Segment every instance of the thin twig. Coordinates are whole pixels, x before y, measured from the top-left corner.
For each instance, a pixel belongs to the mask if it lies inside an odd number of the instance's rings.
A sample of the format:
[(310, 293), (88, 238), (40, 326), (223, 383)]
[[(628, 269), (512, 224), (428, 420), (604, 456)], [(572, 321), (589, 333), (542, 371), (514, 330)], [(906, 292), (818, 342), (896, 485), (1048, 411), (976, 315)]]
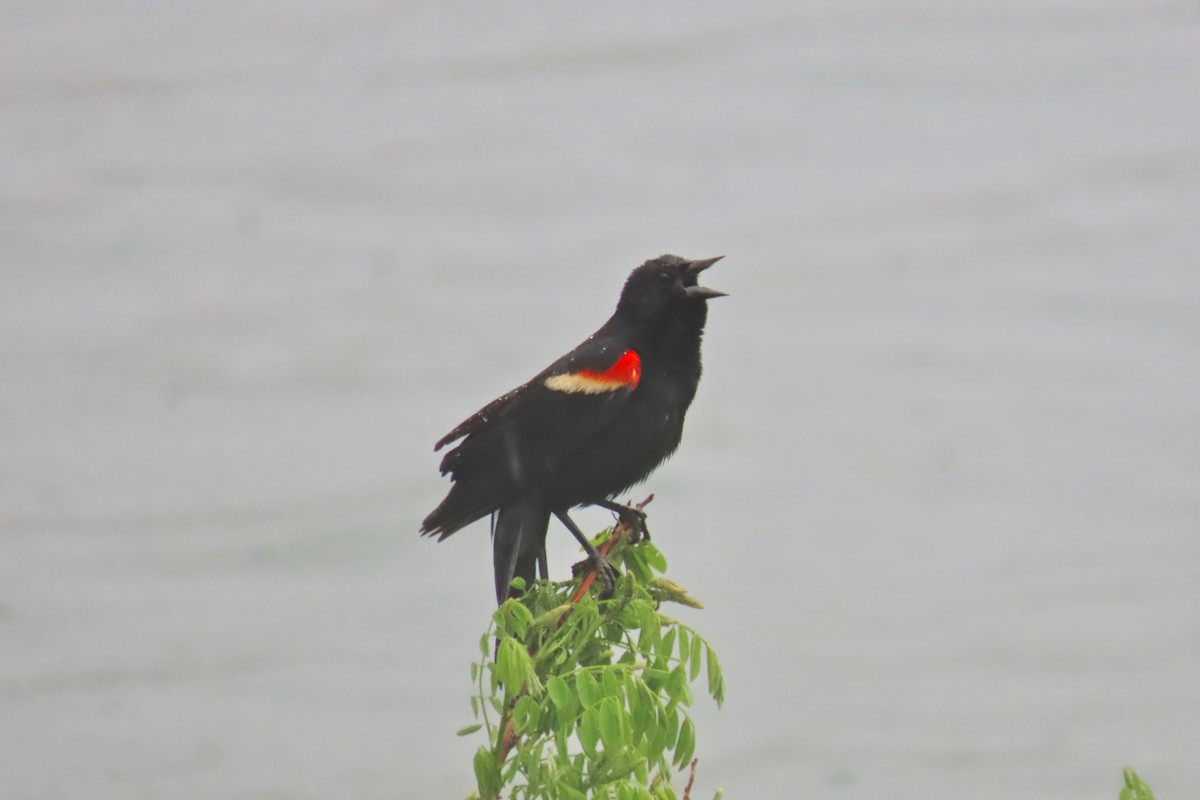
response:
[(690, 794), (696, 774), (696, 770), (698, 762), (698, 758), (694, 758), (691, 762), (690, 767), (690, 773), (689, 778), (684, 790), (681, 800), (690, 800)]
[(504, 729), (500, 754), (498, 760), (498, 764), (502, 765), (505, 763), (507, 756), (519, 741), (519, 737), (516, 732), (513, 720), (509, 718)]

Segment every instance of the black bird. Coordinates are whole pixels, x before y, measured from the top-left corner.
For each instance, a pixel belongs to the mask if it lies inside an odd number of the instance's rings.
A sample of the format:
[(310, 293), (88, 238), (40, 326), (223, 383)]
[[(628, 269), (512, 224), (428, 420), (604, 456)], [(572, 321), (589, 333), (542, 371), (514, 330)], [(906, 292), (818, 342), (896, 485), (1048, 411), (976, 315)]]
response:
[(537, 568), (547, 578), (545, 539), (551, 514), (557, 517), (582, 545), (610, 589), (616, 573), (566, 514), (573, 506), (596, 505), (627, 515), (632, 511), (610, 499), (643, 480), (675, 451), (681, 441), (684, 419), (701, 377), (701, 339), (707, 316), (707, 301), (724, 293), (698, 285), (698, 276), (722, 257), (691, 261), (667, 254), (638, 266), (627, 278), (614, 315), (590, 337), (527, 382), (486, 405), (436, 442), (435, 450), (462, 438), (441, 460), (440, 471), (454, 482), (443, 502), (422, 521), (421, 533), (442, 539), (494, 511), (493, 544), (497, 602), (510, 597), (513, 577), (521, 577), (530, 586)]

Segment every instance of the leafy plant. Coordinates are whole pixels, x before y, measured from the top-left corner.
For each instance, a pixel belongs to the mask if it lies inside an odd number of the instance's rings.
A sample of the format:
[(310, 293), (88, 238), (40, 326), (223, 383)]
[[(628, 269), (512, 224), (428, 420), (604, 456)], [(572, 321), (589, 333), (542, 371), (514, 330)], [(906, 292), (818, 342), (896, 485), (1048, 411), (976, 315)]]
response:
[[(459, 731), (460, 736), (483, 730), (489, 741), (475, 752), (474, 765), (478, 799), (495, 800), (503, 795), (516, 800), (583, 800), (593, 798), (625, 800), (688, 800), (695, 775), (696, 730), (688, 709), (693, 703), (692, 685), (704, 673), (708, 692), (719, 706), (726, 690), (716, 652), (693, 629), (660, 611), (664, 601), (702, 608), (684, 589), (661, 576), (667, 561), (648, 539), (638, 541), (629, 527), (620, 525), (597, 538), (597, 547), (624, 572), (610, 597), (598, 598), (590, 570), (567, 583), (539, 582), (498, 608), (479, 643), (481, 659), (470, 668), (477, 692), (470, 702), (477, 722)], [(671, 785), (676, 771), (687, 768), (690, 774), (681, 797)]]

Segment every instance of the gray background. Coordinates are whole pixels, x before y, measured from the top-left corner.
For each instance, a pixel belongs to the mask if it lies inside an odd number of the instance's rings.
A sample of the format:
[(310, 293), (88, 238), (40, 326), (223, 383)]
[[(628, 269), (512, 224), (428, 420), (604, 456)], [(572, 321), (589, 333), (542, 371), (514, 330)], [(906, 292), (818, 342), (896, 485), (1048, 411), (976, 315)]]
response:
[[(530, 376), (605, 320), (628, 270), (653, 254), (727, 255), (707, 282), (733, 295), (712, 305), (703, 381), (680, 454), (650, 481), (652, 525), (678, 579), (710, 605), (688, 615), (725, 657), (729, 703), (698, 702), (700, 797), (723, 785), (731, 798), (1112, 798), (1125, 765), (1137, 766), (1165, 799), (1200, 791), (1200, 224), (1200, 13), (1195, 4), (1148, 1), (508, 4), (341, 2), (33, 2), (0, 5), (0, 796), (7, 798), (461, 798), (471, 786), (467, 669), (491, 608), (490, 553), (482, 523), (438, 546), (415, 536), (418, 522), (443, 494), (431, 442), (484, 402)], [(555, 529), (550, 564), (562, 576), (575, 552)], [(579, 520), (596, 530), (608, 517), (584, 511)]]

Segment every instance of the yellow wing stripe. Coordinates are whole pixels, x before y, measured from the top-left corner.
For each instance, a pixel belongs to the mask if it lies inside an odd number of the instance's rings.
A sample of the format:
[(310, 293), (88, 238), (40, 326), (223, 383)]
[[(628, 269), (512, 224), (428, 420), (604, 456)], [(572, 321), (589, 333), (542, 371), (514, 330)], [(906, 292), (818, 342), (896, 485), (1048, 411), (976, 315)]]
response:
[(544, 384), (549, 389), (560, 392), (573, 393), (598, 394), (626, 388), (628, 384), (623, 381), (586, 374), (587, 373), (569, 373), (552, 376), (545, 379)]

